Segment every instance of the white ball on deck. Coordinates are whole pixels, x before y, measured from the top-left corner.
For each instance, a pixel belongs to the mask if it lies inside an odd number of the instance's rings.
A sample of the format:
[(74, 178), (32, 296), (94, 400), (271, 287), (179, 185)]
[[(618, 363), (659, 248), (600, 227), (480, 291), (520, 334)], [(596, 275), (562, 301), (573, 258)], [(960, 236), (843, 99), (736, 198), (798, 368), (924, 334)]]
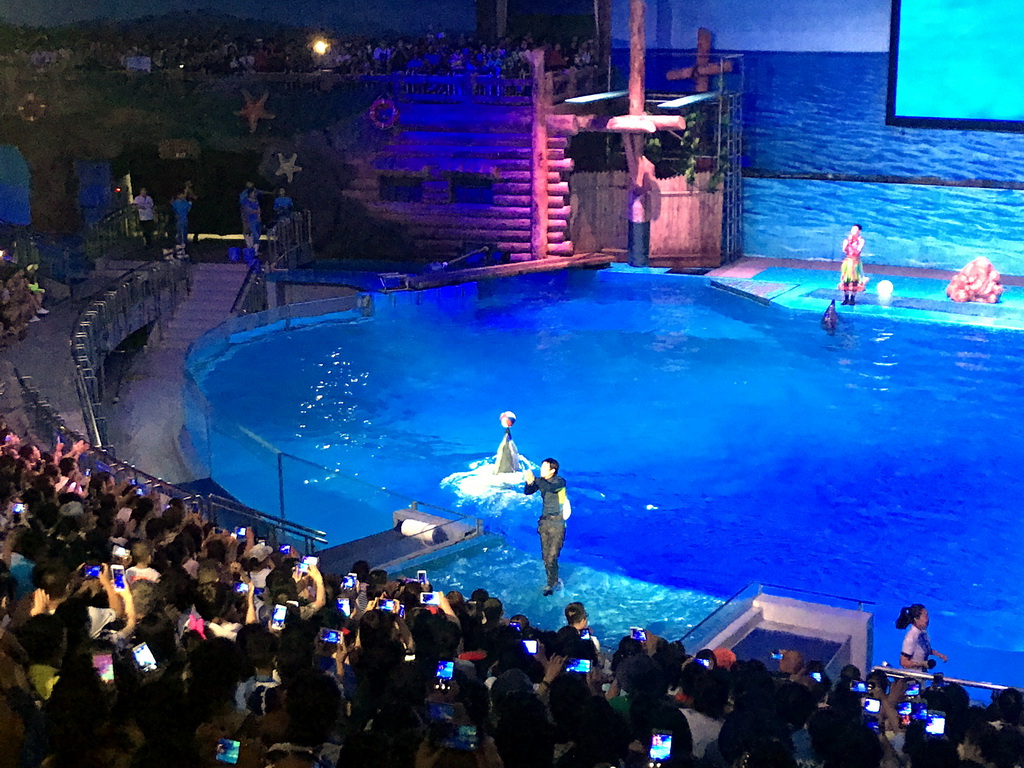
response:
[(881, 280), (877, 285), (876, 289), (879, 296), (883, 300), (892, 298), (894, 287), (892, 282), (888, 280)]

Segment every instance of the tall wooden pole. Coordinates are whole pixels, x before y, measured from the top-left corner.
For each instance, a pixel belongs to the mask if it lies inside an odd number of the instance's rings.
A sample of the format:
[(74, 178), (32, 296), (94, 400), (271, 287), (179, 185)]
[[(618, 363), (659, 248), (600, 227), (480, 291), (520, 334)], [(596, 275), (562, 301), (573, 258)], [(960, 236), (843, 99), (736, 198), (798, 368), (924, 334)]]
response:
[(612, 0), (594, 0), (595, 32), (595, 37), (597, 44), (597, 60), (598, 64), (606, 74), (607, 80), (605, 85), (609, 90), (611, 86), (611, 38)]
[(531, 206), (531, 254), (533, 259), (543, 259), (548, 257), (549, 196), (548, 189), (548, 134), (547, 119), (551, 104), (551, 98), (548, 92), (543, 49), (536, 49), (528, 53), (532, 79), (532, 106), (531, 163), (532, 183)]
[(629, 115), (635, 115), (644, 114), (646, 50), (645, 28), (646, 20), (646, 0), (630, 0), (630, 18), (629, 22), (630, 38), (630, 65), (628, 89), (629, 95)]
[[(628, 217), (628, 259), (631, 266), (644, 267), (649, 265), (650, 241), (650, 225), (648, 207), (648, 172), (651, 164), (644, 156), (645, 135), (641, 134), (627, 134), (623, 138), (631, 180)], [(646, 19), (646, 0), (630, 0), (630, 65), (628, 91), (629, 97), (629, 116), (639, 116), (645, 113)]]

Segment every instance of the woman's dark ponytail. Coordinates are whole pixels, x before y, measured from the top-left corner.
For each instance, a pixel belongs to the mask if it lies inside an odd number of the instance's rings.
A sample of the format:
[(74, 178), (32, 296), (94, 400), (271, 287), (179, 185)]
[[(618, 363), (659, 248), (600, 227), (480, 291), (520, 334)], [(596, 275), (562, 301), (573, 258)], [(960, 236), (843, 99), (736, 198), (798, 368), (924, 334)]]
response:
[(896, 629), (901, 630), (906, 628), (915, 620), (920, 617), (925, 608), (924, 604), (914, 604), (907, 607), (903, 607), (896, 622)]
[(910, 613), (910, 607), (903, 607), (900, 612), (895, 625), (898, 630), (906, 629), (911, 624)]

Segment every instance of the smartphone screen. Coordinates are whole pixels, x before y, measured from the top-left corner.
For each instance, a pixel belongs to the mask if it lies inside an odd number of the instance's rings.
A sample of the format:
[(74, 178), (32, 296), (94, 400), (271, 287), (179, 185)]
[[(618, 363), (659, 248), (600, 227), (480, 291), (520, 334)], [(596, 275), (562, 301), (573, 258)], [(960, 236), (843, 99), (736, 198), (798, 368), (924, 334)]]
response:
[(925, 733), (931, 737), (940, 737), (944, 735), (945, 729), (945, 712), (929, 710), (927, 713), (927, 718), (925, 722)]
[(539, 644), (537, 640), (525, 639), (521, 641), (524, 649), (528, 654), (534, 655), (538, 652), (539, 648)]
[(110, 569), (115, 589), (119, 590), (123, 590), (127, 589), (124, 566), (118, 565), (112, 565)]
[(877, 715), (864, 714), (863, 723), (875, 733), (880, 733), (881, 731), (880, 721)]
[(428, 583), (426, 570), (417, 570), (417, 581), (423, 585), (427, 585)]
[(327, 628), (323, 628), (320, 633), (319, 641), (329, 644), (337, 645), (340, 641), (340, 633), (338, 630)]
[(307, 571), (309, 567), (318, 566), (319, 558), (314, 556), (306, 556), (301, 559), (301, 563), (305, 565)]
[(129, 555), (129, 551), (124, 547), (115, 544), (112, 548), (112, 556), (119, 558), (127, 558)]
[(436, 675), (437, 679), (442, 680), (451, 680), (454, 672), (454, 661), (440, 661), (438, 663)]
[(643, 628), (632, 627), (631, 630), (631, 638), (640, 642), (647, 642), (647, 637), (646, 632)]
[(580, 630), (580, 640), (591, 640), (592, 636), (591, 632), (589, 628), (585, 628)]
[(287, 615), (287, 605), (277, 604), (274, 606), (269, 628), (277, 630), (283, 629)]
[(666, 761), (670, 759), (671, 755), (672, 736), (671, 732), (664, 732), (654, 731), (651, 737), (651, 743), (649, 751), (649, 759), (652, 761)]
[(909, 698), (914, 698), (920, 696), (920, 685), (918, 682), (908, 683), (905, 693), (905, 696)]
[(478, 748), (479, 740), (476, 726), (470, 725), (453, 726), (449, 734), (442, 742), (442, 746), (452, 749), (463, 751), (473, 751)]
[(114, 682), (114, 673), (113, 658), (112, 654), (107, 653), (105, 654), (94, 654), (92, 658), (94, 668), (99, 676), (100, 680), (105, 683), (110, 683)]
[(814, 681), (818, 683), (822, 683), (823, 677), (821, 672), (810, 672), (810, 676)]
[(247, 594), (249, 590), (249, 585), (244, 582), (236, 582), (234, 585), (234, 591), (239, 594)]
[(928, 716), (927, 703), (925, 702), (912, 702), (911, 718), (917, 720), (926, 721)]
[(783, 654), (781, 650), (771, 652), (771, 660), (782, 660)]
[(710, 669), (712, 664), (710, 659), (696, 657), (694, 660), (699, 664), (706, 668)]
[(87, 565), (84, 570), (84, 574), (85, 578), (90, 579), (98, 579), (101, 573), (101, 566), (97, 565)]
[(513, 629), (518, 632), (521, 632), (522, 630), (521, 624), (518, 622), (510, 621), (509, 626)]
[(356, 589), (357, 585), (357, 577), (355, 573), (350, 573), (343, 577), (342, 584), (342, 589), (351, 590)]
[(337, 598), (336, 605), (338, 610), (344, 617), (351, 617), (351, 606), (349, 598)]
[(863, 712), (870, 714), (876, 714), (880, 712), (881, 703), (879, 699), (871, 698), (867, 698), (862, 701)]
[(440, 593), (432, 592), (421, 593), (421, 604), (431, 606), (440, 606)]
[(905, 727), (909, 725), (911, 720), (912, 706), (911, 702), (907, 701), (897, 703), (897, 713), (900, 718), (901, 725)]
[(855, 680), (851, 682), (851, 691), (855, 693), (862, 693), (866, 694), (868, 690), (866, 682), (862, 680)]
[(228, 739), (220, 739), (217, 743), (216, 752), (215, 756), (217, 761), (228, 764), (237, 764), (239, 758), (240, 742)]
[(146, 643), (141, 643), (132, 649), (133, 658), (138, 668), (144, 672), (149, 672), (157, 669), (157, 663), (153, 655), (151, 650)]
[(591, 661), (587, 659), (570, 659), (566, 666), (566, 671), (572, 673), (589, 673), (591, 670)]
[(241, 539), (246, 537), (247, 533), (247, 528), (244, 526), (239, 526), (234, 529), (233, 535), (237, 538)]
[(25, 504), (21, 502), (17, 502), (12, 505), (12, 514), (17, 515), (23, 514), (26, 508)]

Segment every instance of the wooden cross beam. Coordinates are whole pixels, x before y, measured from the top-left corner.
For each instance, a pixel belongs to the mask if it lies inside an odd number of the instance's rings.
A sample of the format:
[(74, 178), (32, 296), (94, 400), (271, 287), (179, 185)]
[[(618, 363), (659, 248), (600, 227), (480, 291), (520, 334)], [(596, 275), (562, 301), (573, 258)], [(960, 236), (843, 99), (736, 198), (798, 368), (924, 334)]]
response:
[(671, 80), (681, 80), (690, 79), (694, 80), (696, 92), (701, 93), (709, 91), (710, 87), (710, 77), (733, 71), (732, 61), (724, 60), (719, 63), (711, 63), (711, 56), (712, 36), (711, 31), (705, 28), (699, 28), (696, 61), (695, 66), (672, 70), (666, 73), (666, 79)]

